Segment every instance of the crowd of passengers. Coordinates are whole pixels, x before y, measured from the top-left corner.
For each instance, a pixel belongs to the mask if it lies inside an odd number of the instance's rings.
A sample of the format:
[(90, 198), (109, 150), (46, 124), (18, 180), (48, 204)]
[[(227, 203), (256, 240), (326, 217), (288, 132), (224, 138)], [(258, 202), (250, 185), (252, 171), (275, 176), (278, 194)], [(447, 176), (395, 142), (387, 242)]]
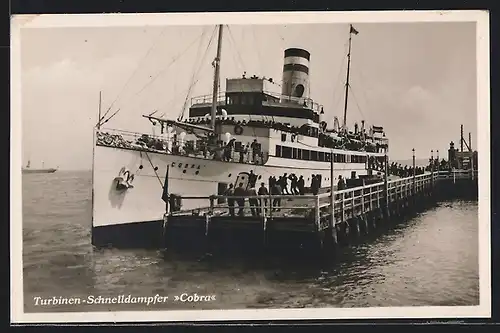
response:
[[(183, 145), (179, 144), (176, 133), (172, 141), (172, 151), (169, 153), (180, 155), (200, 155), (210, 159), (227, 160), (235, 161), (235, 152), (238, 156), (238, 162), (250, 161), (254, 163), (263, 162), (264, 157), (259, 144), (257, 149), (255, 142), (236, 145), (234, 139), (226, 144), (220, 140), (199, 140), (198, 147), (196, 147), (193, 141), (186, 141)], [(222, 120), (231, 124), (243, 126), (264, 126), (294, 134), (307, 135), (311, 136), (318, 135), (319, 147), (354, 150), (359, 151), (375, 152), (387, 145), (361, 140), (365, 137), (366, 133), (359, 131), (355, 125), (355, 133), (350, 132), (346, 135), (338, 138), (334, 138), (327, 134), (321, 133), (317, 134), (318, 130), (305, 125), (301, 127), (290, 126), (279, 122), (254, 120), (248, 121), (234, 121), (234, 116), (233, 118)], [(164, 140), (144, 134), (135, 141), (135, 143), (144, 147), (160, 151), (169, 151)], [(131, 142), (126, 140), (119, 134), (98, 133), (98, 143), (127, 148), (131, 146)], [(192, 120), (187, 122), (197, 124), (201, 122), (204, 124), (210, 119), (200, 119), (196, 121)], [(250, 155), (251, 159), (245, 158)]]
[[(380, 143), (375, 143), (365, 140), (368, 136), (366, 129), (360, 130), (359, 129), (357, 124), (355, 124), (354, 132), (348, 132), (346, 136), (342, 136), (338, 138), (334, 138), (327, 134), (321, 133), (315, 128), (305, 125), (298, 127), (279, 122), (259, 120), (248, 120), (236, 121), (234, 117), (218, 118), (218, 123), (225, 125), (259, 127), (270, 128), (281, 131), (288, 132), (292, 134), (314, 137), (318, 137), (319, 147), (324, 147), (338, 149), (361, 150), (369, 152), (376, 152), (380, 148), (384, 148), (388, 146)], [(202, 118), (198, 119), (192, 119), (186, 120), (183, 122), (195, 125), (209, 125), (211, 122), (210, 118)]]
[[(276, 195), (276, 196), (291, 195), (304, 195), (309, 189), (314, 195), (318, 194), (321, 187), (321, 175), (312, 175), (311, 179), (310, 188), (306, 189), (305, 185), (305, 181), (302, 175), (298, 177), (294, 174), (289, 175), (285, 173), (277, 178), (271, 175), (268, 180), (268, 188), (264, 182), (260, 182), (260, 187), (256, 189), (257, 176), (251, 170), (250, 172), (247, 187), (242, 181), (235, 188), (232, 183), (224, 193), (225, 196), (228, 196), (227, 201), (229, 208), (229, 214), (235, 217), (235, 205), (238, 209), (237, 216), (244, 216), (245, 201), (248, 199), (243, 197)], [(252, 216), (260, 216), (263, 206), (266, 213), (269, 207), (267, 198), (248, 198), (250, 209)], [(272, 211), (281, 211), (281, 198), (272, 198), (271, 207)], [(243, 198), (230, 198), (232, 197), (241, 197)]]

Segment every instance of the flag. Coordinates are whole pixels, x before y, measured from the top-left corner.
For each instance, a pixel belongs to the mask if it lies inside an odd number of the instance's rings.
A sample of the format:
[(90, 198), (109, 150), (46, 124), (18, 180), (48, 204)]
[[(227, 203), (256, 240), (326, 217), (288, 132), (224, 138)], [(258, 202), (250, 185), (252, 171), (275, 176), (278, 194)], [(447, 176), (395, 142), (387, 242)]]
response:
[(166, 203), (168, 204), (168, 195), (169, 197), (168, 188), (169, 170), (170, 165), (167, 165), (166, 173), (165, 178), (165, 180), (163, 188), (162, 200)]
[(357, 35), (359, 33), (351, 24), (350, 29), (350, 33)]

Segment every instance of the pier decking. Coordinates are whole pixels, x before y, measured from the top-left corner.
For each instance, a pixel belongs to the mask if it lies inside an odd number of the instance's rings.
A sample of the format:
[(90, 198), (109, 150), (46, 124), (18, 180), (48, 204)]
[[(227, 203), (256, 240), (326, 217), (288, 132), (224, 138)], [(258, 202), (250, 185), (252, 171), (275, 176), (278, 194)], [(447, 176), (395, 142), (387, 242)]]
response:
[[(333, 199), (330, 191), (316, 195), (280, 195), (233, 197), (221, 196), (199, 197), (183, 197), (182, 200), (207, 200), (206, 208), (165, 213), (163, 227), (163, 246), (167, 248), (182, 247), (210, 252), (225, 245), (235, 245), (253, 251), (260, 249), (278, 249), (309, 248), (328, 252), (333, 251), (338, 244), (346, 241), (350, 237), (366, 234), (393, 219), (400, 219), (408, 214), (421, 210), (439, 200), (450, 199), (461, 196), (477, 197), (477, 171), (455, 170), (451, 171), (429, 172), (420, 175), (383, 181), (378, 183), (336, 191), (334, 187)], [(227, 199), (245, 199), (245, 206), (239, 207), (236, 202), (233, 207), (227, 204)], [(256, 205), (250, 207), (249, 200), (256, 199)], [(221, 204), (215, 203), (225, 201)]]

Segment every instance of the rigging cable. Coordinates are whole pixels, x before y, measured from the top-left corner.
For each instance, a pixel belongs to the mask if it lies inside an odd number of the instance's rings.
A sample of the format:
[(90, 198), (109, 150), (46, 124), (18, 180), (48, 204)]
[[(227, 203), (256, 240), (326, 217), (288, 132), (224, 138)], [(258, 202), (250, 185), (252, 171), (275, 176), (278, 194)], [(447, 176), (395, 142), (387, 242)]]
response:
[(363, 119), (366, 119), (360, 107), (356, 97), (354, 93), (352, 88), (349, 85), (350, 90), (356, 104), (361, 115)]
[(163, 182), (162, 182), (160, 177), (158, 175), (157, 171), (154, 166), (150, 158), (148, 153), (146, 152), (145, 151), (146, 157), (147, 157), (150, 164), (162, 188), (164, 188), (164, 186)]
[(181, 120), (184, 116), (185, 111), (189, 98), (192, 89), (199, 80), (199, 79), (194, 80), (198, 75), (199, 74), (207, 56), (211, 45), (214, 39), (215, 35), (216, 28), (215, 28), (211, 37), (208, 44), (204, 54), (202, 58), (197, 71), (193, 73), (192, 80), (193, 80), (190, 86), (189, 86), (187, 94), (181, 111), (181, 115), (178, 118), (178, 120)]
[(103, 120), (112, 108), (113, 106), (123, 93), (130, 83), (135, 75), (142, 64), (152, 51), (159, 41), (160, 39), (163, 35), (166, 30), (166, 27), (164, 27), (157, 38), (155, 40), (141, 60), (139, 62), (137, 66), (130, 77), (128, 79), (117, 96), (110, 105), (104, 115), (99, 119), (99, 123)]
[[(196, 41), (198, 41), (201, 37), (201, 35), (193, 41), (190, 45), (175, 57), (172, 60), (168, 65), (155, 76), (138, 91), (135, 95), (136, 96), (141, 93), (144, 89), (152, 83), (162, 74), (172, 65), (186, 52), (194, 45)], [(106, 113), (103, 117), (111, 110), (111, 106)]]
[(141, 93), (141, 92), (151, 84), (161, 75), (174, 64), (177, 60), (181, 58), (181, 56), (189, 50), (203, 35), (200, 35), (181, 52), (174, 57), (173, 58), (171, 62), (156, 75), (147, 83), (135, 94), (137, 95)]
[(255, 46), (258, 58), (259, 65), (262, 76), (263, 74), (263, 65), (261, 54), (259, 50), (256, 34), (254, 28), (253, 30), (251, 26), (250, 29), (252, 29), (253, 37), (255, 42)]
[(244, 71), (245, 69), (245, 65), (241, 55), (239, 51), (238, 46), (236, 42), (236, 41), (233, 36), (232, 31), (228, 25), (225, 26), (227, 26), (230, 38), (231, 41), (234, 46), (237, 55), (240, 61), (241, 65), (243, 69)]
[[(181, 120), (183, 118), (188, 98), (189, 98), (190, 92), (193, 87), (197, 82), (195, 78), (199, 71), (204, 61), (205, 54), (201, 59), (199, 57), (202, 44), (201, 42), (198, 46), (197, 54), (197, 58), (194, 62), (193, 68), (193, 72), (191, 78), (190, 84), (186, 93), (185, 102), (184, 100), (183, 106), (178, 115), (177, 120)], [(208, 50), (213, 39), (215, 34), (216, 28), (214, 28), (214, 29), (211, 36), (206, 50), (205, 53), (209, 51)], [(197, 71), (196, 67), (197, 69), (197, 62), (200, 61), (199, 66)], [(206, 31), (205, 30), (203, 34), (204, 36)]]
[(103, 120), (100, 124), (101, 127), (103, 125), (113, 118), (120, 110), (120, 108), (118, 109), (109, 117), (104, 121)]

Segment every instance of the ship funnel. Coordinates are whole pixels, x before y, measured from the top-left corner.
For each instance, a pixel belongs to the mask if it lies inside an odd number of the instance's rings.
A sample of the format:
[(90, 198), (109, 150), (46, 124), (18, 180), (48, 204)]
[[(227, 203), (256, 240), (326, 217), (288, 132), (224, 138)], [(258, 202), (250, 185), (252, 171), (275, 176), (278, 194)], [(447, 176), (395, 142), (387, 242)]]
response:
[(310, 53), (304, 49), (296, 48), (289, 48), (284, 51), (284, 61), (282, 87), (282, 95), (300, 98), (308, 98), (309, 90), (309, 69)]

